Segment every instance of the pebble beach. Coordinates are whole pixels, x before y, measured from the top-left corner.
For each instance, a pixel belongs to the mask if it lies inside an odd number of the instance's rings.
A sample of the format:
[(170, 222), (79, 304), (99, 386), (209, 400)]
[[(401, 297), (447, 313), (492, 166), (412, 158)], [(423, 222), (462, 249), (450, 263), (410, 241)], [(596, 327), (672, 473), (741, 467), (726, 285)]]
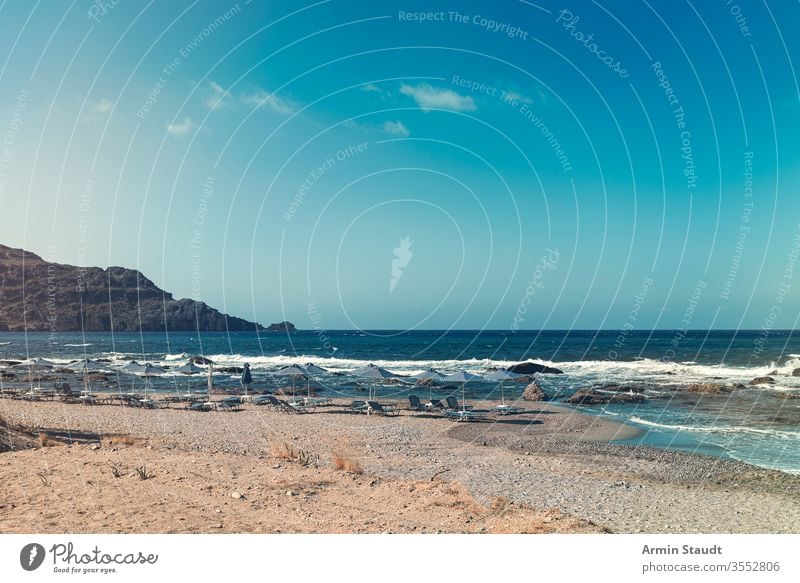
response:
[[(95, 406), (2, 399), (0, 405), (7, 449), (0, 459), (7, 486), (0, 494), (1, 532), (187, 532), (208, 531), (213, 526), (232, 532), (495, 532), (736, 533), (800, 533), (800, 477), (737, 462), (673, 451), (614, 443), (637, 435), (639, 429), (548, 403), (529, 403), (522, 414), (498, 417), (484, 423), (460, 423), (428, 414), (403, 410), (395, 418), (349, 412), (342, 401), (306, 414), (289, 414), (247, 404), (238, 412), (191, 412), (177, 407), (148, 410), (106, 405)], [(134, 524), (113, 496), (107, 500), (95, 491), (118, 493), (123, 485), (129, 496), (153, 497), (172, 516), (182, 517), (177, 526), (156, 521), (151, 525)], [(302, 491), (302, 484), (316, 484), (302, 512), (317, 509), (307, 521), (280, 510), (263, 489), (291, 498), (292, 488)], [(221, 518), (212, 524), (195, 495), (213, 491), (220, 497)], [(156, 475), (150, 479), (112, 475), (111, 467), (124, 467), (126, 473), (147, 464)], [(80, 520), (60, 503), (77, 504), (90, 499), (94, 518)], [(428, 502), (446, 493), (457, 501), (433, 507), (448, 510), (431, 518)], [(205, 492), (210, 477), (197, 469), (202, 465), (222, 472)], [(336, 458), (355, 461), (355, 473), (337, 467)], [(420, 498), (419, 487), (439, 489)], [(374, 513), (377, 491), (382, 491), (378, 514)], [(47, 519), (41, 517), (43, 504), (50, 509)], [(97, 469), (88, 476), (80, 471), (84, 467)], [(230, 507), (236, 494), (244, 503)], [(251, 512), (242, 511), (245, 500)]]

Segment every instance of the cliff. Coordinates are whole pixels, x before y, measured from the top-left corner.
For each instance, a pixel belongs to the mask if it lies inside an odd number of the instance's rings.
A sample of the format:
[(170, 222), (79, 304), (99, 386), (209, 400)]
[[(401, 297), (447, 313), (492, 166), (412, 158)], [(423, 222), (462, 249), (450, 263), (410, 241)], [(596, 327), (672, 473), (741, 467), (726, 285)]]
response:
[(120, 267), (98, 268), (94, 267), (84, 268), (47, 262), (33, 253), (0, 245), (0, 330), (19, 331), (113, 331), (214, 331), (252, 331), (265, 329), (258, 324), (224, 314), (202, 302), (186, 299), (175, 300), (172, 294), (161, 289), (138, 271)]

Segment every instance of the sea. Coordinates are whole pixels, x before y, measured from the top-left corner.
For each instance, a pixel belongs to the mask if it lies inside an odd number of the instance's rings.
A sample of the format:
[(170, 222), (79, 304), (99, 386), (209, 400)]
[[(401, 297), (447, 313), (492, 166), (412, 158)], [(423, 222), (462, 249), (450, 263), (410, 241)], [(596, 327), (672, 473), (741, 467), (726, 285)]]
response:
[[(102, 359), (112, 373), (132, 359), (168, 368), (184, 364), (192, 355), (212, 359), (216, 369), (250, 364), (255, 390), (296, 381), (270, 375), (285, 365), (313, 363), (327, 370), (310, 381), (328, 396), (363, 398), (367, 390), (381, 398), (417, 394), (422, 398), (441, 398), (451, 393), (479, 403), (481, 399), (503, 399), (511, 402), (520, 398), (525, 383), (473, 381), (457, 386), (416, 387), (412, 379), (401, 377), (397, 384), (374, 383), (349, 373), (371, 363), (406, 377), (433, 368), (444, 373), (467, 371), (478, 375), (528, 359), (561, 369), (564, 374), (538, 375), (537, 381), (547, 393), (562, 399), (580, 389), (613, 385), (645, 387), (644, 403), (575, 406), (575, 410), (627, 423), (643, 430), (638, 437), (620, 443), (681, 450), (736, 460), (800, 475), (800, 397), (800, 377), (791, 374), (800, 367), (800, 334), (795, 331), (701, 331), (697, 330), (619, 331), (465, 331), (314, 331), (290, 333), (62, 333), (0, 333), (0, 361), (42, 357), (64, 364), (77, 359)], [(202, 390), (207, 383), (203, 374), (188, 376), (170, 372), (152, 379), (119, 372), (112, 376), (122, 390), (179, 392)], [(721, 395), (699, 395), (685, 390), (692, 383), (716, 383), (742, 386)], [(241, 381), (236, 373), (216, 373), (215, 385), (236, 389)], [(748, 385), (755, 378), (770, 375), (775, 384)]]

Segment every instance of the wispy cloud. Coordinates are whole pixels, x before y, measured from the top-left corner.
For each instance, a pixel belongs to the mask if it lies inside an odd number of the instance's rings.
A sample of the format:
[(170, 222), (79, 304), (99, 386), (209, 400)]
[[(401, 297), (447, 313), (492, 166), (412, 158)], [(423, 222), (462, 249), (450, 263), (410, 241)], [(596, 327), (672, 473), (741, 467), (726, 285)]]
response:
[(106, 98), (102, 98), (96, 101), (91, 99), (87, 101), (87, 105), (86, 112), (81, 120), (85, 123), (91, 123), (104, 120), (113, 109), (114, 103)]
[(510, 90), (504, 91), (504, 98), (508, 101), (518, 101), (530, 105), (534, 103), (533, 99), (516, 91)]
[(425, 110), (434, 109), (447, 109), (455, 111), (475, 111), (477, 107), (472, 97), (462, 95), (452, 90), (448, 89), (436, 88), (428, 84), (422, 84), (414, 86), (406, 84), (402, 84), (399, 92), (414, 99), (420, 108)]
[(390, 135), (397, 137), (408, 137), (410, 134), (410, 132), (406, 126), (402, 122), (398, 121), (386, 121), (382, 126), (383, 131)]
[(204, 105), (210, 110), (214, 110), (229, 106), (230, 104), (231, 96), (226, 89), (214, 81), (210, 81), (209, 84), (206, 96), (204, 99)]
[(263, 107), (268, 108), (281, 115), (290, 115), (296, 110), (295, 106), (287, 100), (280, 98), (273, 93), (267, 91), (260, 87), (256, 87), (255, 90), (249, 93), (244, 93), (239, 97), (243, 103), (252, 107)]
[(185, 117), (183, 120), (170, 123), (167, 127), (168, 133), (178, 138), (184, 137), (190, 133), (194, 128), (194, 124), (190, 117)]

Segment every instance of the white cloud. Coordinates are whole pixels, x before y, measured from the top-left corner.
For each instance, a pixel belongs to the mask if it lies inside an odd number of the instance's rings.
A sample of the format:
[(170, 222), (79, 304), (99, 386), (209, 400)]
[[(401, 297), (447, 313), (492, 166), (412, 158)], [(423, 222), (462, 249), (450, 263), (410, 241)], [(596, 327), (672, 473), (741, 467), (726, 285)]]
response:
[(245, 104), (254, 107), (267, 107), (271, 109), (276, 113), (283, 115), (291, 115), (295, 110), (295, 106), (288, 101), (277, 97), (274, 93), (270, 93), (258, 86), (252, 93), (246, 93), (241, 95), (241, 101)]
[(512, 91), (510, 90), (505, 92), (504, 98), (510, 101), (514, 101), (515, 100), (529, 105), (534, 103), (534, 100), (518, 92)]
[(214, 110), (229, 106), (231, 95), (220, 85), (214, 81), (210, 81), (208, 91), (203, 103), (209, 110)]
[(390, 135), (397, 137), (407, 137), (410, 135), (410, 131), (407, 128), (402, 122), (398, 121), (386, 121), (382, 126), (383, 131), (384, 131)]
[(172, 135), (176, 137), (183, 137), (187, 135), (191, 132), (194, 127), (194, 123), (189, 117), (185, 117), (183, 120), (170, 123), (167, 127), (167, 131)]
[(478, 108), (471, 96), (464, 96), (454, 91), (447, 89), (435, 88), (428, 84), (422, 84), (414, 86), (402, 84), (400, 90), (402, 94), (412, 97), (421, 109), (447, 109), (455, 111), (474, 111)]
[(104, 120), (113, 109), (114, 103), (106, 98), (102, 98), (96, 101), (91, 99), (87, 101), (86, 113), (81, 120), (86, 123), (91, 123)]
[(361, 87), (362, 91), (369, 92), (373, 92), (383, 94), (384, 90), (377, 86), (377, 85), (369, 83)]

